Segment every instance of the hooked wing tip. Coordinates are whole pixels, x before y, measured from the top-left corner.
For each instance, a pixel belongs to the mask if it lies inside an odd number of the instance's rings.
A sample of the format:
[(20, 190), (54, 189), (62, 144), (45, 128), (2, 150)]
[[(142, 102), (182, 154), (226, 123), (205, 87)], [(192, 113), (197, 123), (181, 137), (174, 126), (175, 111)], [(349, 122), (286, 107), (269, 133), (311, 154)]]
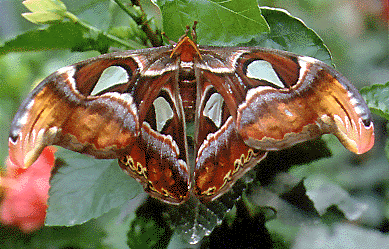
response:
[(29, 144), (28, 148), (27, 148), (20, 143), (22, 142), (19, 137), (19, 139), (15, 141), (10, 137), (9, 140), (9, 157), (12, 162), (13, 163), (21, 168), (25, 169), (32, 165), (38, 158), (42, 152), (46, 145), (42, 143), (34, 144)]
[(337, 122), (339, 120), (336, 120), (338, 130), (335, 134), (344, 146), (349, 150), (357, 154), (362, 154), (368, 151), (373, 147), (374, 143), (375, 134), (374, 133), (374, 126), (372, 121), (367, 127), (361, 119), (359, 119), (358, 124), (354, 124), (348, 123), (348, 124)]
[(373, 147), (374, 143), (375, 136), (374, 131), (374, 126), (372, 121), (368, 127), (362, 126), (364, 125), (362, 124), (359, 125), (364, 127), (361, 127), (360, 130), (360, 138), (358, 147), (357, 154), (362, 154), (368, 151)]
[(15, 142), (12, 137), (9, 137), (9, 141), (8, 145), (9, 149), (9, 157), (12, 163), (16, 165), (21, 168), (26, 168), (29, 166), (25, 166), (24, 160), (24, 156), (21, 149), (18, 147), (17, 140)]

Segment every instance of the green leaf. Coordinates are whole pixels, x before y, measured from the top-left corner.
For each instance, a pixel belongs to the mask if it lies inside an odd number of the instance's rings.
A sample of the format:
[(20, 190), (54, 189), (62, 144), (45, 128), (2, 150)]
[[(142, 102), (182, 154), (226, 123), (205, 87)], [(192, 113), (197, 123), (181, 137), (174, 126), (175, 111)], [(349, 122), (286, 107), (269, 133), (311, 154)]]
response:
[(43, 248), (41, 249), (56, 248), (106, 248), (104, 244), (104, 240), (106, 236), (106, 232), (104, 230), (95, 220), (91, 220), (91, 221), (79, 226), (65, 227), (43, 227), (39, 230), (28, 234), (22, 232), (15, 227), (0, 225), (0, 233), (1, 249), (7, 249), (16, 248), (20, 249)]
[(36, 51), (58, 49), (70, 49), (73, 51), (79, 51), (96, 50), (102, 52), (106, 52), (109, 46), (109, 39), (97, 32), (91, 32), (87, 29), (71, 22), (63, 22), (61, 23), (55, 24), (39, 29), (26, 32), (9, 41), (6, 41), (2, 47), (0, 47), (0, 55), (12, 52)]
[(65, 12), (66, 11), (66, 7), (64, 3), (58, 0), (25, 0), (27, 1), (23, 1), (22, 4), (31, 11), (34, 12), (53, 11), (61, 11)]
[(322, 224), (313, 224), (301, 226), (299, 234), (294, 239), (293, 248), (387, 248), (389, 243), (389, 237), (381, 232), (380, 230), (372, 229), (366, 225), (360, 225), (356, 222), (340, 222), (331, 227), (329, 227)]
[(143, 205), (139, 206), (136, 212), (136, 217), (131, 223), (130, 228), (127, 234), (127, 245), (131, 248), (167, 248), (169, 242), (172, 235), (172, 231), (167, 223), (164, 219), (164, 214), (163, 214), (166, 209), (166, 205), (155, 199), (149, 198)]
[(162, 19), (162, 14), (160, 8), (155, 4), (153, 0), (140, 0), (140, 3), (144, 12), (146, 13), (147, 20), (152, 21), (154, 21), (155, 25), (156, 25), (157, 29), (162, 30), (162, 24), (163, 26)]
[(331, 65), (331, 55), (328, 49), (324, 44), (321, 38), (311, 29), (306, 26), (303, 21), (290, 15), (286, 10), (273, 8), (261, 7), (260, 9), (262, 14), (265, 18), (270, 28), (270, 33), (264, 33), (255, 38), (255, 40), (244, 45), (251, 46), (261, 46), (293, 52), (297, 54), (313, 57)]
[(55, 226), (70, 226), (83, 223), (93, 218), (96, 218), (116, 207), (120, 206), (136, 196), (143, 188), (131, 177), (125, 174), (118, 165), (117, 160), (103, 160), (93, 159), (87, 156), (61, 149), (56, 153), (56, 157), (60, 159), (58, 169), (56, 168), (50, 182), (51, 186), (49, 193), (48, 208), (46, 218), (46, 225)]
[(235, 45), (238, 43), (243, 43), (249, 41), (260, 33), (268, 32), (268, 26), (258, 7), (256, 1), (250, 0), (238, 0), (224, 1), (216, 0), (212, 1), (208, 0), (195, 1), (177, 0), (170, 1), (166, 0), (160, 0), (156, 2), (160, 6), (163, 18), (163, 24), (164, 30), (170, 39), (176, 40), (183, 35), (186, 29), (186, 25), (192, 25), (194, 21), (198, 21), (197, 29), (198, 43), (204, 45)]
[(265, 185), (271, 183), (274, 179), (274, 178), (278, 173), (286, 171), (292, 168), (292, 166), (307, 164), (314, 161), (325, 158), (331, 157), (332, 155), (331, 151), (328, 147), (325, 141), (321, 138), (318, 139), (304, 142), (304, 143), (297, 144), (290, 148), (277, 151), (273, 151), (269, 152), (266, 158), (261, 161), (259, 165), (254, 169), (257, 173), (257, 178), (261, 183), (261, 185)]
[(388, 81), (385, 85), (377, 84), (371, 86), (365, 87), (360, 90), (361, 95), (362, 95), (371, 111), (372, 112), (388, 120), (389, 120), (389, 83)]
[(306, 194), (314, 204), (315, 208), (320, 215), (324, 215), (331, 206), (335, 206), (341, 211), (342, 211), (346, 219), (350, 221), (354, 221), (360, 218), (363, 213), (368, 207), (367, 205), (356, 200), (351, 197), (348, 192), (335, 183), (333, 183), (326, 177), (322, 175), (318, 175), (314, 176), (310, 176), (304, 180), (304, 185), (307, 190)]
[(54, 21), (61, 20), (65, 17), (66, 10), (66, 6), (62, 2), (58, 0), (27, 0), (22, 3), (33, 13), (23, 13), (22, 16), (31, 22), (38, 24), (41, 23), (46, 23)]
[(59, 20), (62, 20), (64, 17), (53, 12), (35, 12), (33, 13), (23, 13), (22, 16), (29, 21), (36, 24), (42, 23), (46, 23)]
[(140, 44), (142, 44), (143, 41), (147, 39), (147, 38), (144, 32), (140, 32), (142, 31), (138, 28), (131, 25), (127, 25), (129, 26), (118, 26), (114, 27), (109, 30), (109, 34), (110, 34), (119, 38), (126, 41), (131, 40), (138, 42)]

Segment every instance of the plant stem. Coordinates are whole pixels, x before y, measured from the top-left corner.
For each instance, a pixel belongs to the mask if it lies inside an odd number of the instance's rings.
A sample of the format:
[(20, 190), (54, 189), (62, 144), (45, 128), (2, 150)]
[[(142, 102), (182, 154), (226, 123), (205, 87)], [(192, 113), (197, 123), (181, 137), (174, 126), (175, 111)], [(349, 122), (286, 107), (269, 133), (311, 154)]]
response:
[(114, 0), (117, 5), (124, 11), (139, 25), (150, 41), (153, 46), (161, 46), (162, 44), (162, 40), (161, 36), (156, 34), (150, 27), (145, 19), (145, 15), (139, 1), (132, 1), (133, 4), (139, 6), (142, 10), (143, 14), (142, 16), (138, 16), (132, 13), (121, 1), (122, 0)]
[(135, 49), (144, 48), (145, 46), (141, 44), (130, 40), (131, 41), (125, 41), (115, 36), (109, 34), (95, 27), (83, 22), (70, 12), (66, 12), (65, 15), (66, 17), (70, 19), (75, 23), (79, 25), (88, 30), (103, 34), (105, 36), (112, 41), (113, 41), (124, 46), (129, 49)]

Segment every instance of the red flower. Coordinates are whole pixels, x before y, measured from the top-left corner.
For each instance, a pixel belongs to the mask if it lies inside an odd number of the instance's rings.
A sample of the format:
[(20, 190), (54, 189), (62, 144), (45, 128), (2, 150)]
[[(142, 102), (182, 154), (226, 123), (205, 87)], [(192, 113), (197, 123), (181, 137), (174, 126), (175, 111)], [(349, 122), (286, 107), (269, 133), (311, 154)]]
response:
[(383, 0), (382, 16), (384, 20), (389, 21), (389, 2), (387, 0)]
[(4, 188), (4, 192), (2, 201), (0, 205), (0, 219), (3, 224), (17, 226), (24, 232), (28, 233), (38, 229), (43, 226), (46, 214), (49, 185), (50, 172), (54, 164), (54, 157), (55, 147), (46, 147), (35, 163), (26, 169), (22, 169), (14, 163), (8, 158), (6, 162), (7, 170), (4, 177), (1, 177), (1, 184)]

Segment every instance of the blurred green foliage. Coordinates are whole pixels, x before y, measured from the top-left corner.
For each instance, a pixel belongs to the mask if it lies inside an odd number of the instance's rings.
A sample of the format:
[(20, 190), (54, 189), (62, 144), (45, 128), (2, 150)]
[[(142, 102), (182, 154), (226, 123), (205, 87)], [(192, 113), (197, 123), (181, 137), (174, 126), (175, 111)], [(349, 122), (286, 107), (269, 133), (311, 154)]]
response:
[[(307, 25), (320, 35), (331, 51), (337, 68), (359, 88), (368, 85), (386, 83), (389, 79), (389, 48), (387, 22), (381, 12), (383, 1), (355, 1), (315, 0), (311, 1), (279, 0), (258, 1), (260, 5), (287, 9), (292, 15), (301, 18)], [(379, 231), (385, 233), (389, 231), (389, 208), (388, 204), (389, 188), (388, 164), (384, 151), (386, 136), (386, 121), (376, 116), (375, 120), (376, 132), (376, 145), (372, 151), (362, 156), (356, 156), (349, 153), (333, 137), (324, 137), (335, 156), (295, 168), (291, 171), (293, 175), (305, 177), (310, 176), (326, 181), (335, 182), (351, 193), (353, 197), (369, 206), (364, 216), (355, 223), (367, 229), (359, 231), (361, 235)], [(65, 50), (50, 51), (9, 53), (0, 57), (0, 124), (2, 128), (0, 132), (0, 161), (3, 163), (8, 153), (8, 133), (11, 121), (21, 102), (34, 85), (59, 68), (99, 54), (95, 52), (72, 52)], [(5, 238), (10, 248), (17, 246), (12, 244), (13, 239), (22, 237), (20, 248), (48, 248), (52, 246), (59, 248), (69, 247), (90, 248), (123, 248), (130, 221), (119, 224), (116, 220), (120, 211), (114, 210), (97, 220), (93, 220), (81, 226), (66, 228), (45, 228), (31, 235), (23, 235), (15, 229), (0, 227), (0, 237)], [(28, 12), (19, 1), (0, 1), (0, 14), (4, 17), (0, 21), (0, 44), (15, 36), (37, 27), (21, 17), (21, 13)], [(63, 1), (70, 11), (86, 21), (102, 29), (108, 28), (113, 23), (106, 22), (107, 10), (113, 6), (106, 1), (70, 1)], [(292, 244), (296, 235), (300, 241), (305, 233), (300, 233), (292, 224), (290, 229), (285, 229), (285, 225), (272, 220), (267, 227), (274, 237), (281, 237), (287, 242), (279, 244)], [(123, 26), (128, 25), (127, 17), (121, 13), (125, 17), (120, 21)], [(157, 225), (145, 222), (139, 225), (152, 227)], [(137, 35), (132, 30), (128, 36)], [(157, 227), (156, 238), (161, 228)], [(139, 44), (145, 37), (137, 40)]]

